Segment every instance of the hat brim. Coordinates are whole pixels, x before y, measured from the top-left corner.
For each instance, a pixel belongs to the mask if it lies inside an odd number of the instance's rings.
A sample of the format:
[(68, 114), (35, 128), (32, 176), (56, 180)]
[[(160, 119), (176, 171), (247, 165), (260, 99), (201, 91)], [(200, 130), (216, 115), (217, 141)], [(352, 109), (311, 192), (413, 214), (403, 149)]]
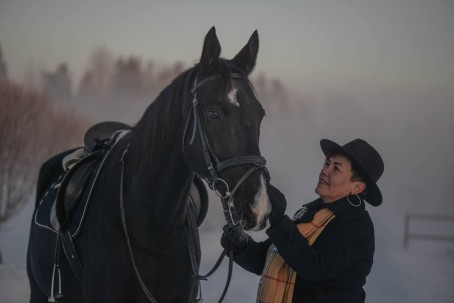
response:
[(382, 202), (382, 196), (381, 192), (376, 183), (371, 179), (369, 175), (361, 164), (346, 150), (338, 144), (330, 140), (326, 139), (321, 139), (320, 144), (321, 148), (325, 156), (329, 155), (333, 153), (339, 153), (348, 157), (350, 161), (352, 161), (354, 165), (358, 170), (358, 172), (365, 180), (367, 188), (367, 194), (363, 197), (367, 202), (373, 206), (379, 206)]

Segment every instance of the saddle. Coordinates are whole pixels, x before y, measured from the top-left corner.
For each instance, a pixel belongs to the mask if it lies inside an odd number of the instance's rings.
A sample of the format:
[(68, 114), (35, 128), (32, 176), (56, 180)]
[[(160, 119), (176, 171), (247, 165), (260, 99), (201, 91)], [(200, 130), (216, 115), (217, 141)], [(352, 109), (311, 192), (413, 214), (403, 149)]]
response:
[[(70, 224), (70, 220), (76, 207), (81, 199), (85, 188), (91, 184), (91, 188), (93, 188), (97, 180), (96, 172), (101, 169), (102, 160), (110, 149), (131, 127), (123, 123), (107, 121), (99, 123), (94, 125), (88, 129), (84, 136), (84, 147), (69, 154), (63, 158), (62, 165), (66, 172), (63, 178), (56, 196), (56, 215), (59, 223), (62, 230), (68, 229)], [(90, 197), (88, 196), (84, 202), (87, 204)], [(84, 220), (81, 216), (80, 220)]]
[[(35, 217), (35, 223), (39, 226), (54, 232), (65, 229), (69, 229), (73, 238), (76, 237), (82, 223), (84, 211), (88, 205), (88, 192), (86, 188), (93, 188), (96, 180), (96, 173), (100, 168), (102, 160), (106, 155), (111, 146), (125, 135), (130, 128), (128, 125), (117, 122), (103, 122), (94, 125), (88, 129), (84, 137), (84, 146), (69, 150), (61, 153), (53, 157), (44, 163), (40, 170), (37, 187), (37, 198), (40, 197), (39, 205)], [(48, 186), (52, 181), (54, 180), (52, 184)]]
[(106, 142), (110, 140), (113, 134), (119, 131), (124, 130), (129, 130), (132, 128), (128, 125), (120, 122), (110, 121), (105, 122), (101, 122), (94, 125), (88, 129), (84, 136), (84, 144), (86, 153), (91, 153), (101, 148)]

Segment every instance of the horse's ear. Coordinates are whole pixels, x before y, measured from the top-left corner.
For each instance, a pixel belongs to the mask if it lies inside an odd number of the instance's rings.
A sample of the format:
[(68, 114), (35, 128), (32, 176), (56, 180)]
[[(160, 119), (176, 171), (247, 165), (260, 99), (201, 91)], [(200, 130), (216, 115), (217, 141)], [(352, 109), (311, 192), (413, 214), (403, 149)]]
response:
[(258, 32), (255, 30), (248, 42), (243, 48), (231, 61), (240, 68), (245, 71), (245, 73), (249, 75), (255, 67), (259, 44)]
[(205, 38), (201, 57), (200, 62), (201, 72), (209, 72), (218, 62), (221, 50), (221, 47), (217, 37), (215, 27), (213, 26), (206, 35)]

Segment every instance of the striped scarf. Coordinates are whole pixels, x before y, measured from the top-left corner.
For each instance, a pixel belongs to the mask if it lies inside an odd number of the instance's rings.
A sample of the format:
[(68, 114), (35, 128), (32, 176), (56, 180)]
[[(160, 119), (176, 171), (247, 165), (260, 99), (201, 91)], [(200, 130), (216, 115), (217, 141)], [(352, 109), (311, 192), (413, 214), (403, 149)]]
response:
[[(277, 249), (273, 243), (269, 249), (267, 255), (266, 262), (259, 285), (256, 303), (291, 303), (292, 301), (296, 275), (293, 269), (289, 267), (283, 258), (279, 254)], [(313, 245), (326, 226), (335, 216), (331, 210), (325, 208), (318, 211), (311, 222), (307, 223), (301, 223), (297, 225), (299, 231), (308, 241), (309, 245)]]

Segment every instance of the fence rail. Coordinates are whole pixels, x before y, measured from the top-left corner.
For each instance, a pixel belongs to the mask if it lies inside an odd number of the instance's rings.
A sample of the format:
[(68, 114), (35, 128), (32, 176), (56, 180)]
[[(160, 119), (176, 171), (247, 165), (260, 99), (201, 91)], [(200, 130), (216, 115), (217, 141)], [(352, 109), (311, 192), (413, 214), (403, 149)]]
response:
[[(423, 222), (421, 221), (442, 222), (452, 222), (454, 227), (454, 216), (444, 215), (417, 214), (408, 214), (405, 216), (404, 237), (404, 246), (407, 247), (410, 240), (418, 240), (441, 241), (454, 241), (454, 235), (443, 235), (432, 233), (422, 233), (412, 232), (410, 229), (410, 223), (416, 221)], [(454, 234), (454, 228), (451, 233)]]

